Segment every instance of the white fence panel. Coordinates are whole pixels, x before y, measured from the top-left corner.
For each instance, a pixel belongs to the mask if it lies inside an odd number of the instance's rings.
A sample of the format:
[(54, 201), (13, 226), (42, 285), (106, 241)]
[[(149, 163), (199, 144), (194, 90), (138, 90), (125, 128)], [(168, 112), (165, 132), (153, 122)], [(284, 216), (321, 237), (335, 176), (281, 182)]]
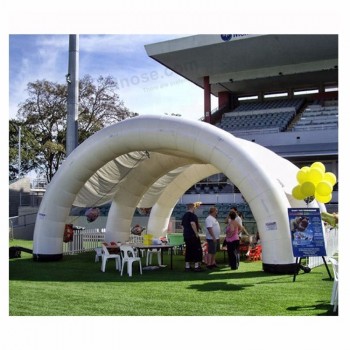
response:
[[(326, 229), (325, 236), (325, 243), (327, 255), (326, 259), (327, 261), (327, 257), (331, 257), (338, 253), (338, 230), (337, 228), (333, 229), (334, 228), (330, 229)], [(307, 257), (306, 261), (306, 265), (311, 268), (313, 268), (321, 265), (324, 264), (322, 257), (316, 256), (314, 257)]]
[(95, 247), (100, 247), (102, 243), (105, 239), (105, 229), (100, 229), (92, 229), (80, 230), (74, 231), (73, 242), (63, 243), (63, 254), (73, 254), (90, 251), (94, 250)]

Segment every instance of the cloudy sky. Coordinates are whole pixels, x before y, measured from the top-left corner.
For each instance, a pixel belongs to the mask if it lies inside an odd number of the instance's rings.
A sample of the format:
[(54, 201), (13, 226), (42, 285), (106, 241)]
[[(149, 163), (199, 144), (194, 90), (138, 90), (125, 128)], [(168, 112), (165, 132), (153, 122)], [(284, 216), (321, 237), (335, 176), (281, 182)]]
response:
[[(111, 75), (118, 81), (120, 98), (131, 111), (141, 114), (149, 114), (180, 113), (184, 118), (197, 119), (203, 117), (203, 89), (187, 81), (175, 73), (170, 71), (147, 55), (144, 45), (172, 39), (185, 36), (186, 35), (139, 35), (135, 34), (125, 35), (79, 35), (79, 72), (80, 78), (87, 74), (94, 77)], [(68, 70), (69, 35), (25, 35), (15, 34), (9, 36), (10, 90), (10, 118), (16, 117), (18, 103), (23, 102), (27, 96), (26, 89), (28, 83), (44, 79), (54, 82), (65, 84), (65, 76)], [(212, 108), (216, 107), (217, 99), (212, 97)]]
[[(79, 34), (79, 72), (81, 77), (89, 73), (94, 79), (100, 75), (112, 75), (119, 83), (119, 95), (129, 109), (140, 114), (149, 114), (180, 113), (183, 118), (198, 119), (203, 116), (203, 90), (174, 73), (170, 74), (163, 66), (147, 56), (144, 45), (200, 33), (305, 33), (338, 33), (342, 31), (341, 22), (337, 20), (337, 16), (342, 13), (339, 7), (316, 7), (303, 3), (303, 12), (297, 6), (288, 9), (289, 16), (278, 16), (278, 1), (270, 1), (274, 7), (272, 12), (264, 2), (249, 1), (251, 6), (244, 6), (238, 3), (233, 6), (232, 1), (223, 1), (219, 7), (214, 2), (203, 6), (200, 0), (189, 1), (179, 0), (171, 6), (165, 1), (153, 0), (147, 3), (139, 0), (131, 0), (124, 2), (101, 0), (97, 3), (84, 2), (84, 6), (71, 1), (63, 0), (56, 6), (51, 6), (43, 0), (34, 0), (30, 2), (19, 0), (14, 3), (7, 2), (8, 14), (4, 20), (8, 27), (3, 42), (8, 42), (9, 60), (9, 118), (15, 117), (18, 104), (26, 98), (27, 83), (43, 79), (65, 84), (65, 75), (68, 69), (68, 40), (71, 33)], [(217, 106), (217, 99), (212, 97), (212, 110)], [(298, 26), (293, 25), (297, 16)], [(310, 16), (314, 19), (310, 27)], [(323, 23), (328, 23), (326, 30)]]

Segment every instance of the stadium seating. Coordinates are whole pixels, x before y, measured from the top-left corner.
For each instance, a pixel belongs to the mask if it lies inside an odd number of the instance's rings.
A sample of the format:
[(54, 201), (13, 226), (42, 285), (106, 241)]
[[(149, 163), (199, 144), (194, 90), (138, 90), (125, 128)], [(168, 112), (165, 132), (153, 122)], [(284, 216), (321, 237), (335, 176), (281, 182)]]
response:
[(294, 125), (292, 130), (294, 131), (313, 130), (317, 130), (338, 128), (338, 107), (334, 101), (329, 101), (330, 105), (329, 106), (326, 100), (325, 105), (317, 103), (313, 103), (308, 105), (303, 112), (298, 120)]
[(285, 131), (290, 123), (296, 115), (303, 103), (303, 99), (292, 99), (288, 100), (279, 100), (263, 102), (256, 102), (244, 103), (239, 106), (233, 111), (224, 114), (221, 121), (217, 126), (229, 132), (238, 133), (246, 133), (247, 131), (276, 132)]

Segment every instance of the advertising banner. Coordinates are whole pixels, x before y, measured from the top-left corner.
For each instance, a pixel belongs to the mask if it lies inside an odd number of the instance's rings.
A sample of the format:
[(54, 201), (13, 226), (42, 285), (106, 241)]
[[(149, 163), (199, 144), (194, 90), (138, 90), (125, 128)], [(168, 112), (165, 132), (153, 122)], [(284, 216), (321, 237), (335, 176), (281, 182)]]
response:
[(288, 211), (290, 225), (291, 239), (293, 251), (293, 255), (297, 257), (322, 256), (326, 256), (326, 253), (323, 230), (323, 224), (320, 213), (319, 208), (289, 208)]

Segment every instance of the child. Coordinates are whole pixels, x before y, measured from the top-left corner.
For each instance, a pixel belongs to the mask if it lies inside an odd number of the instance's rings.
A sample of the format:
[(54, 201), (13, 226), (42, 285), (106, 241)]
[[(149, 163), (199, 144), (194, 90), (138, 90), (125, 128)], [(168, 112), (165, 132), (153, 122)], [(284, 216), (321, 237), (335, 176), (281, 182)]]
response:
[(201, 261), (205, 264), (208, 264), (208, 243), (206, 242), (205, 241), (202, 245), (203, 256), (203, 260)]

